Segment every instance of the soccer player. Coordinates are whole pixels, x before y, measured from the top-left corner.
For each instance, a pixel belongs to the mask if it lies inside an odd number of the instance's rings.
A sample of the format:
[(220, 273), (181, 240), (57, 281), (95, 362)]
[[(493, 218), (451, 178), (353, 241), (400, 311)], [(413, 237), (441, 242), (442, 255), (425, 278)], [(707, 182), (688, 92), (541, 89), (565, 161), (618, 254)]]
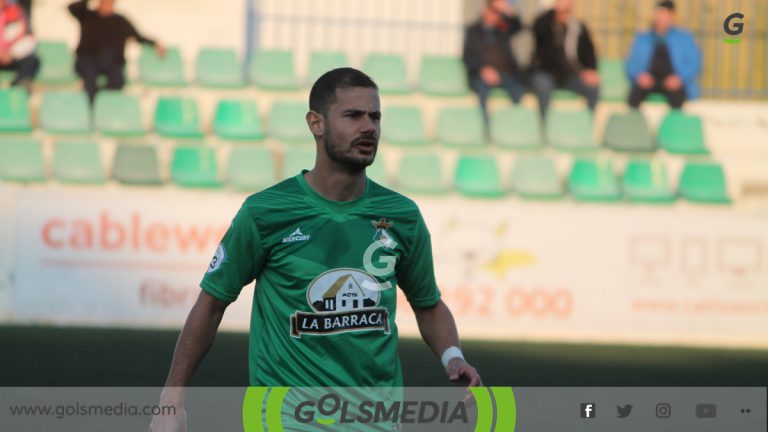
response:
[(450, 380), (470, 386), (482, 385), (478, 372), (463, 359), (454, 318), (441, 299), (434, 275), (429, 233), (415, 202), (366, 178), (366, 168), (375, 160), (381, 129), (381, 112), (377, 85), (366, 74), (351, 68), (338, 68), (324, 74), (312, 86), (306, 122), (316, 142), (317, 152), (315, 166), (246, 199), (218, 248), (201, 283), (201, 291), (179, 337), (160, 403), (182, 407), (178, 416), (153, 419), (151, 431), (170, 430), (162, 428), (173, 422), (184, 423), (183, 404), (184, 388), (211, 345), (227, 305), (236, 300), (242, 288), (257, 279), (252, 306), (249, 354), (249, 381), (252, 386), (341, 387), (402, 387), (401, 364), (397, 353), (398, 333), (395, 321), (396, 285), (400, 286), (415, 313), (421, 335), (433, 352), (440, 358)]

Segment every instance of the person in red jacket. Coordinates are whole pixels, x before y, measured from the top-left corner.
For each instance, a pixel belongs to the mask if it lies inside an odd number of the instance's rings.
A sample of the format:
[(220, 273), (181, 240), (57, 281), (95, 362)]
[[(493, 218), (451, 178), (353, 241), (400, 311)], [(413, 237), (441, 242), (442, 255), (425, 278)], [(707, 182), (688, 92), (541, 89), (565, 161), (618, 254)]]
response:
[(12, 82), (14, 86), (18, 85), (29, 88), (40, 67), (40, 62), (35, 53), (36, 45), (34, 37), (30, 32), (27, 19), (21, 7), (6, 0), (0, 0), (0, 70), (7, 70), (16, 71), (16, 75)]
[(83, 79), (84, 87), (88, 94), (90, 101), (93, 102), (97, 91), (97, 78), (101, 75), (106, 75), (107, 79), (106, 89), (122, 89), (125, 83), (124, 72), (125, 59), (124, 50), (127, 39), (132, 38), (141, 43), (155, 46), (159, 55), (163, 56), (165, 51), (162, 45), (140, 34), (128, 19), (121, 15), (114, 12), (114, 0), (100, 0), (96, 10), (88, 9), (87, 0), (80, 0), (69, 5), (69, 11), (79, 21), (81, 28), (81, 34), (79, 43), (76, 50), (76, 60), (75, 69), (79, 76)]

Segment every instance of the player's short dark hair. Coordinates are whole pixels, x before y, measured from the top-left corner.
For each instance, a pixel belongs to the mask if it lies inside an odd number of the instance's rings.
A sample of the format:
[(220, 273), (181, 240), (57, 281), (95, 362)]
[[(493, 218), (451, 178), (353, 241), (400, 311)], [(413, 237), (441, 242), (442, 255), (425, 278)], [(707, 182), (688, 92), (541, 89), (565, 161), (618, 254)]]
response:
[(376, 83), (367, 75), (361, 71), (348, 67), (344, 67), (331, 70), (327, 72), (318, 78), (312, 87), (309, 98), (309, 110), (326, 115), (331, 104), (336, 101), (336, 90), (356, 87), (371, 88), (378, 89)]
[(669, 0), (662, 0), (664, 1), (659, 1), (656, 6), (657, 8), (661, 8), (673, 11), (675, 10), (675, 5), (673, 1)]

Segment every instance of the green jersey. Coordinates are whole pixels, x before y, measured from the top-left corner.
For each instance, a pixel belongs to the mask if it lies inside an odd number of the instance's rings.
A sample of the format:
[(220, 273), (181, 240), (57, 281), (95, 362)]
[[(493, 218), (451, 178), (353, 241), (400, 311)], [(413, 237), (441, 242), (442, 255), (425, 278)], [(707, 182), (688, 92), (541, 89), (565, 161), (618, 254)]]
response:
[(201, 288), (218, 300), (234, 302), (243, 287), (257, 279), (252, 305), (249, 356), (250, 384), (256, 386), (401, 387), (403, 382), (397, 351), (398, 335), (396, 324), (396, 287), (400, 286), (411, 306), (426, 307), (434, 305), (441, 299), (434, 275), (429, 234), (416, 203), (368, 179), (364, 193), (358, 200), (337, 203), (326, 199), (310, 188), (302, 173), (246, 199), (220, 244), (201, 284)]

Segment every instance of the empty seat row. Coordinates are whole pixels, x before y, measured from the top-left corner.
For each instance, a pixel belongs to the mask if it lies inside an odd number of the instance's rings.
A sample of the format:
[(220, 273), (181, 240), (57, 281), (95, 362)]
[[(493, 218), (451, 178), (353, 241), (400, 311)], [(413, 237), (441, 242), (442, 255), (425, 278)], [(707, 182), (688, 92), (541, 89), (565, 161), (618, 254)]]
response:
[[(573, 163), (566, 182), (562, 181), (551, 159), (541, 156), (518, 157), (512, 169), (510, 187), (505, 186), (496, 159), (491, 155), (465, 155), (459, 158), (454, 174), (454, 188), (466, 196), (493, 198), (504, 196), (509, 190), (526, 199), (557, 199), (563, 197), (566, 189), (576, 199), (582, 201), (616, 201), (626, 198), (632, 202), (671, 203), (679, 196), (693, 202), (729, 203), (722, 166), (713, 162), (687, 162), (679, 181), (678, 191), (674, 190), (665, 165), (658, 161), (647, 159), (631, 159), (620, 179), (615, 173), (611, 160), (579, 158)], [(231, 187), (244, 190), (260, 190), (279, 180), (314, 166), (315, 149), (296, 147), (287, 149), (280, 164), (269, 149), (261, 147), (236, 146), (231, 149), (227, 163), (226, 181)], [(442, 159), (437, 152), (406, 152), (399, 163), (395, 179), (388, 179), (384, 165), (384, 158), (379, 158), (368, 170), (368, 175), (375, 180), (410, 193), (438, 194), (450, 191), (444, 180)], [(53, 161), (53, 175), (63, 183), (102, 183), (106, 181), (99, 146), (92, 141), (56, 143)], [(208, 146), (180, 145), (174, 148), (170, 169), (172, 182), (182, 187), (215, 188), (221, 186), (216, 150)], [(47, 178), (40, 142), (36, 140), (0, 140), (0, 181), (39, 182)], [(111, 177), (124, 184), (158, 185), (163, 183), (156, 149), (152, 146), (120, 144), (116, 149)]]

